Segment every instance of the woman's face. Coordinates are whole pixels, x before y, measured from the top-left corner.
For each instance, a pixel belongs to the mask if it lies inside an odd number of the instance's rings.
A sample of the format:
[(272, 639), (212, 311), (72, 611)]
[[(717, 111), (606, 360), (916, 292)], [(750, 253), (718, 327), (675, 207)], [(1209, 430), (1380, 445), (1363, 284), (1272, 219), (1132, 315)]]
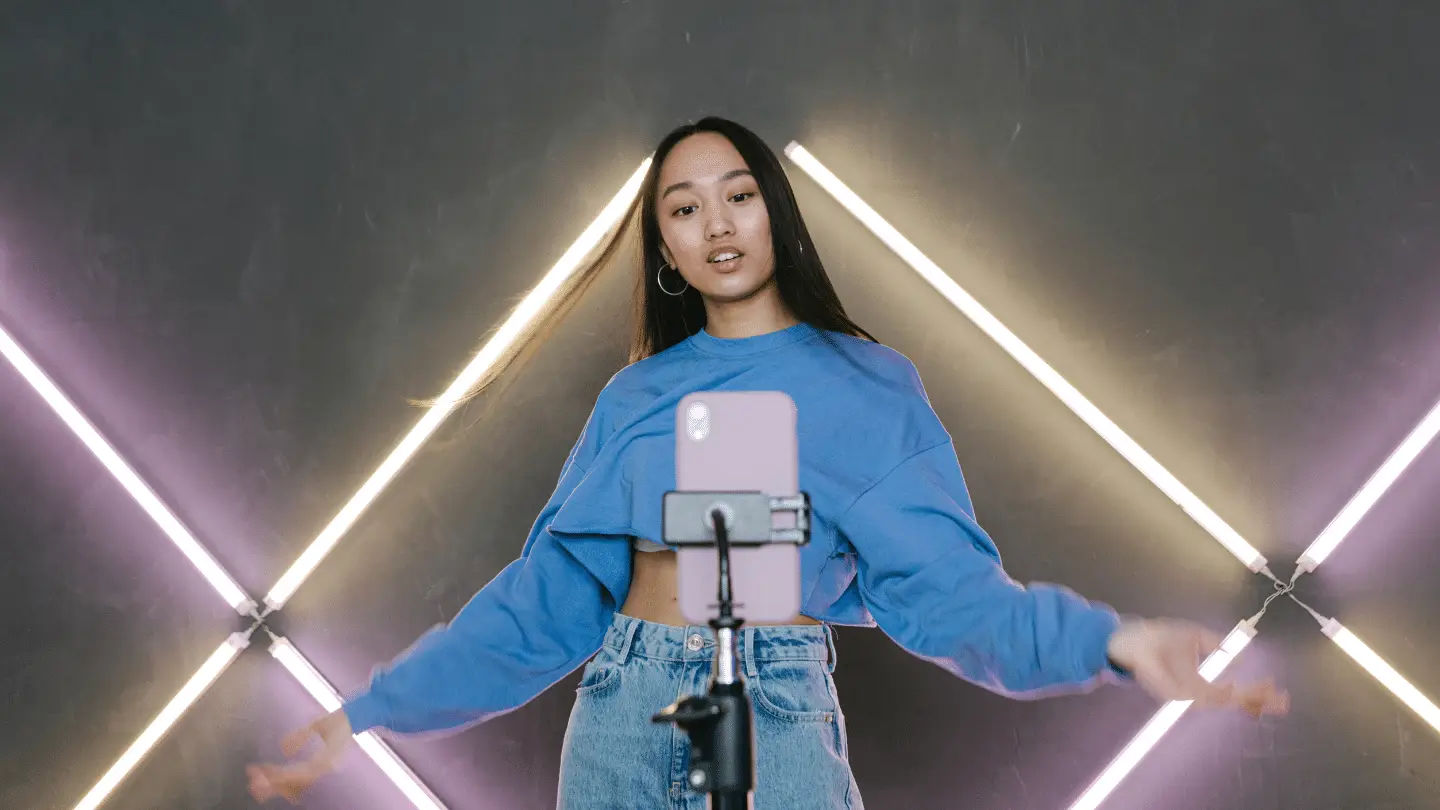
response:
[[(660, 168), (655, 209), (662, 243), (661, 254), (708, 302), (721, 303), (746, 299), (772, 283), (774, 275), (773, 243), (768, 213), (757, 183), (738, 151), (724, 135), (705, 132), (688, 137), (673, 148)], [(671, 287), (678, 282), (666, 281)]]

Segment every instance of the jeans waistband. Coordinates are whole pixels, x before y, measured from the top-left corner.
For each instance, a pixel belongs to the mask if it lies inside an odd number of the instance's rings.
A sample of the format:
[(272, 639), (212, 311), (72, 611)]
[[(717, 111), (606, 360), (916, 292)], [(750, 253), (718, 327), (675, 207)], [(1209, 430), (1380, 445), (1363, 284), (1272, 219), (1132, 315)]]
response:
[[(618, 663), (624, 663), (631, 656), (666, 661), (709, 661), (714, 657), (715, 636), (710, 626), (677, 626), (655, 623), (616, 613), (602, 644), (616, 653)], [(832, 673), (837, 662), (832, 627), (823, 625), (778, 625), (742, 626), (738, 635), (739, 654), (748, 675), (754, 676), (756, 664), (774, 661), (825, 661)]]

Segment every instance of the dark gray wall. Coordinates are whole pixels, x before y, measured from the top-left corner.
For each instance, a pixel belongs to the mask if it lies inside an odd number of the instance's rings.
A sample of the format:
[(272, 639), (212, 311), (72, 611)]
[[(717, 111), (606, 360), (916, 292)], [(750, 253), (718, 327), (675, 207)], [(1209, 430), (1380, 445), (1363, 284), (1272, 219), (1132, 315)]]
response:
[[(1291, 562), (1440, 394), (1439, 7), (1424, 3), (1180, 2), (468, 3), (230, 3), (7, 4), (0, 33), (0, 317), (250, 591), (263, 592), (417, 417), (404, 398), (436, 393), (670, 125), (711, 112), (734, 116), (780, 147), (798, 137), (1289, 574)], [(0, 368), (1, 807), (71, 807), (236, 622), (184, 560), (9, 367)], [(981, 515), (1017, 579), (1062, 581), (1128, 612), (1190, 616), (1223, 629), (1253, 612), (1268, 591), (796, 169), (800, 200), (842, 295), (858, 321), (916, 361), (959, 450)], [(514, 556), (598, 390), (621, 363), (630, 269), (617, 262), (505, 389), (453, 420), (299, 593), (284, 617), (293, 639), (344, 689), (456, 609)], [(1189, 717), (1111, 801), (1111, 808), (1401, 808), (1440, 807), (1440, 740), (1344, 657), (1294, 604), (1279, 602), (1236, 673), (1273, 673), (1294, 691), (1294, 716), (1275, 722), (1223, 715)], [(1154, 709), (1136, 690), (1026, 704), (995, 698), (903, 653), (876, 631), (844, 630), (839, 674), (859, 780), (870, 807), (1062, 808)], [(1318, 575), (1302, 580), (1301, 597), (1347, 622), (1432, 696), (1440, 696), (1437, 594), (1440, 452), (1432, 448)], [(259, 646), (245, 654), (106, 807), (245, 808), (244, 763), (277, 755), (277, 739), (314, 707)], [(549, 808), (571, 679), (519, 711), (457, 737), (395, 742), (452, 808)], [(393, 790), (359, 756), (307, 806), (402, 808)]]

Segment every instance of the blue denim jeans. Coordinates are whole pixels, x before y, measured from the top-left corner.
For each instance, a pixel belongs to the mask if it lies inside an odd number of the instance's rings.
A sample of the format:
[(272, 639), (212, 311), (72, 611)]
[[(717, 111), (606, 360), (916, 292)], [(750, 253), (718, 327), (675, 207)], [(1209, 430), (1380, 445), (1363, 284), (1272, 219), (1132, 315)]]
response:
[[(684, 696), (706, 692), (715, 647), (710, 627), (675, 627), (617, 615), (598, 654), (585, 666), (563, 745), (558, 805), (563, 810), (705, 810), (707, 797), (689, 790), (686, 779), (690, 757), (688, 735), (673, 725), (651, 723), (651, 716)], [(864, 808), (847, 759), (846, 731), (832, 676), (835, 660), (831, 628), (811, 625), (742, 627), (739, 636), (739, 661), (754, 714), (756, 781), (753, 806), (755, 810), (835, 810)]]

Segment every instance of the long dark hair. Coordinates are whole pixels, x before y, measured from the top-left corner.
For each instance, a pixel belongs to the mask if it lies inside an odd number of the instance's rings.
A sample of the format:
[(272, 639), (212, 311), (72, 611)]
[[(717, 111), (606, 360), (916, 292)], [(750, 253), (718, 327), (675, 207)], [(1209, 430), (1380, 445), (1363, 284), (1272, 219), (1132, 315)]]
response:
[(656, 149), (640, 193), (640, 271), (636, 281), (630, 361), (635, 362), (670, 348), (699, 331), (707, 322), (700, 292), (690, 287), (678, 297), (660, 291), (656, 279), (664, 264), (656, 207), (660, 167), (677, 143), (698, 133), (718, 133), (733, 144), (755, 178), (768, 212), (771, 228), (776, 281), (783, 302), (798, 319), (813, 326), (875, 341), (874, 337), (851, 320), (835, 292), (799, 210), (792, 187), (774, 152), (756, 134), (739, 124), (720, 117), (708, 117), (676, 128), (663, 137)]
[[(505, 371), (525, 362), (610, 261), (617, 257), (638, 217), (640, 229), (640, 251), (629, 361), (633, 363), (681, 343), (706, 325), (706, 314), (700, 294), (692, 288), (677, 297), (661, 292), (655, 280), (664, 262), (656, 210), (656, 198), (660, 167), (675, 146), (689, 136), (706, 132), (719, 133), (734, 145), (755, 178), (767, 208), (771, 228), (777, 285), (784, 304), (799, 320), (822, 329), (878, 341), (849, 318), (832, 285), (800, 213), (792, 188), (775, 154), (757, 135), (737, 123), (718, 117), (708, 117), (676, 128), (663, 137), (654, 153), (638, 197), (608, 236), (582, 263), (483, 376), (468, 391), (458, 397), (455, 404), (466, 403), (504, 376)], [(437, 400), (410, 400), (413, 405), (431, 407)]]

